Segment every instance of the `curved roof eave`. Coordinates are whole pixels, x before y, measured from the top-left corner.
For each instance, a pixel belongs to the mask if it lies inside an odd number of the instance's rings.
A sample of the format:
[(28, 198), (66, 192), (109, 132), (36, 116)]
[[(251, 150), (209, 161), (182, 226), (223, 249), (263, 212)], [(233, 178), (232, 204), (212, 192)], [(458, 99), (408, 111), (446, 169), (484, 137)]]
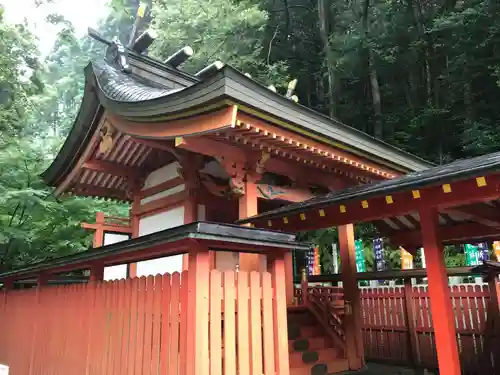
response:
[[(433, 166), (434, 164), (382, 141), (304, 106), (294, 102), (272, 91), (229, 66), (226, 66), (208, 78), (183, 89), (160, 92), (156, 89), (152, 88), (156, 92), (134, 97), (137, 99), (124, 101), (115, 91), (109, 89), (109, 82), (104, 82), (96, 75), (96, 82), (100, 89), (99, 93), (100, 99), (104, 106), (113, 113), (133, 121), (142, 122), (150, 122), (161, 121), (177, 113), (186, 111), (223, 99), (228, 99), (258, 113), (255, 115), (267, 114), (274, 120), (278, 120), (281, 126), (331, 145), (359, 155), (367, 155), (370, 159), (395, 165), (397, 170), (408, 171), (417, 171), (426, 169)], [(115, 86), (128, 86), (122, 81), (116, 80)]]
[(275, 122), (291, 131), (296, 132), (346, 150), (363, 155), (370, 159), (394, 166), (394, 169), (404, 171), (417, 171), (430, 168), (433, 164), (348, 126), (275, 93), (230, 66), (226, 66), (211, 76), (188, 87), (168, 88), (135, 75), (128, 75), (117, 70), (103, 62), (90, 62), (85, 69), (85, 91), (81, 105), (73, 126), (64, 144), (52, 164), (41, 176), (49, 186), (55, 186), (74, 166), (96, 129), (105, 108), (114, 114), (136, 122), (157, 122), (164, 121), (174, 115), (198, 108), (203, 108), (207, 103), (225, 100), (233, 101), (251, 114), (254, 110), (256, 116), (268, 115), (271, 122)]
[(104, 109), (100, 104), (97, 96), (90, 85), (86, 84), (82, 102), (73, 126), (70, 131), (62, 147), (51, 164), (41, 175), (44, 182), (49, 186), (55, 187), (62, 178), (68, 174), (77, 162), (80, 156), (84, 151), (99, 124)]

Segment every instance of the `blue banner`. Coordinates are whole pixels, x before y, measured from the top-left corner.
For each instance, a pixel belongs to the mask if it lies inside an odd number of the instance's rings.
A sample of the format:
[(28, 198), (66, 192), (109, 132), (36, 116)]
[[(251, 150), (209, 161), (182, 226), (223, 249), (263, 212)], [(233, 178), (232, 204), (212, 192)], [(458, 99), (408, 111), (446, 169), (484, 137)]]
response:
[(385, 270), (385, 263), (384, 254), (383, 239), (382, 238), (378, 238), (373, 240), (373, 244), (375, 259), (376, 271), (381, 271)]

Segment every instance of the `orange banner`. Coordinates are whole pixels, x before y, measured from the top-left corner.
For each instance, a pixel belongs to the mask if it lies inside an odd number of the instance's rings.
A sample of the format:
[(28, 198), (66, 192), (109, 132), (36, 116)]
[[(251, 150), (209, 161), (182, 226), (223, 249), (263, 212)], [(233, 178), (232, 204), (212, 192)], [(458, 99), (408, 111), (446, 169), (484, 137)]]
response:
[(413, 255), (407, 251), (402, 247), (400, 247), (401, 253), (401, 267), (403, 270), (408, 269), (413, 269)]
[(313, 268), (313, 275), (319, 275), (321, 274), (320, 259), (319, 248), (317, 247), (314, 248)]
[(494, 253), (498, 262), (500, 262), (500, 241), (494, 241), (493, 244)]

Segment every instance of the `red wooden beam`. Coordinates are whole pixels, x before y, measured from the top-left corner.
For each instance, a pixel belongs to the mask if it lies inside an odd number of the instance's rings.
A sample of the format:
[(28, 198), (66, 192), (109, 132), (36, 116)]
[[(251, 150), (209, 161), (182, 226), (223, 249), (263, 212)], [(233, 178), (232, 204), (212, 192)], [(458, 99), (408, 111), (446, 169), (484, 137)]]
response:
[(131, 233), (131, 228), (129, 227), (114, 225), (103, 224), (99, 224), (81, 223), (81, 227), (85, 229), (94, 230), (100, 230), (113, 232), (122, 233)]
[[(176, 148), (198, 153), (216, 158), (217, 157), (223, 157), (236, 163), (245, 163), (249, 159), (255, 159), (258, 153), (255, 151), (246, 150), (231, 145), (204, 137), (195, 137), (183, 138), (176, 138)], [(346, 181), (336, 176), (333, 176), (321, 170), (297, 165), (293, 165), (272, 156), (265, 164), (264, 168), (269, 172), (287, 176), (294, 180), (306, 179), (308, 183), (313, 183), (334, 190), (338, 190), (346, 186)]]
[(269, 200), (275, 200), (275, 199), (288, 201), (291, 202), (301, 202), (312, 198), (315, 196), (307, 189), (295, 188), (291, 188), (275, 186), (267, 184), (257, 184), (257, 197)]
[[(500, 228), (489, 227), (478, 223), (461, 223), (456, 225), (443, 227), (439, 227), (438, 231), (442, 242), (447, 243), (459, 243), (459, 242), (473, 239), (482, 240), (489, 238), (500, 238)], [(404, 230), (388, 236), (392, 245), (399, 245), (413, 247), (418, 247), (422, 245), (422, 235), (420, 230)]]
[(423, 207), (435, 207), (441, 210), (449, 209), (453, 207), (494, 200), (500, 197), (500, 174), (492, 174), (485, 177), (484, 176), (442, 185), (440, 184), (425, 188), (417, 189), (408, 189), (404, 191), (391, 194), (379, 194), (370, 198), (362, 199), (354, 199), (332, 203), (287, 213), (282, 213), (273, 218), (267, 217), (256, 218), (250, 222), (259, 227), (277, 229), (288, 231), (302, 231), (354, 223), (371, 221), (379, 219), (409, 214), (418, 210)]
[(138, 122), (130, 121), (118, 116), (107, 113), (107, 120), (118, 130), (129, 135), (144, 138), (162, 138), (166, 139), (181, 136), (211, 132), (235, 126), (237, 109), (237, 106), (233, 105), (215, 111), (186, 118), (174, 119), (163, 122)]
[(142, 172), (141, 170), (137, 168), (129, 167), (115, 163), (102, 160), (90, 160), (82, 164), (82, 168), (96, 172), (100, 172), (123, 177), (133, 180), (137, 179), (141, 176)]

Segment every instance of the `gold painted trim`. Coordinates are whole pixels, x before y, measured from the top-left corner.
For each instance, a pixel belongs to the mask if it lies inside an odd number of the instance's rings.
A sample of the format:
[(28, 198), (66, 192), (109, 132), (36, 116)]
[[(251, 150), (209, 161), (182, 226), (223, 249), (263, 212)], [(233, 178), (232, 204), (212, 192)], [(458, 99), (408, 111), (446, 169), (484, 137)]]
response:
[(452, 192), (452, 189), (450, 184), (443, 184), (442, 187), (442, 189), (444, 193), (448, 193)]
[(476, 183), (478, 187), (482, 187), (487, 185), (487, 182), (485, 177), (483, 176), (479, 177), (476, 178)]

